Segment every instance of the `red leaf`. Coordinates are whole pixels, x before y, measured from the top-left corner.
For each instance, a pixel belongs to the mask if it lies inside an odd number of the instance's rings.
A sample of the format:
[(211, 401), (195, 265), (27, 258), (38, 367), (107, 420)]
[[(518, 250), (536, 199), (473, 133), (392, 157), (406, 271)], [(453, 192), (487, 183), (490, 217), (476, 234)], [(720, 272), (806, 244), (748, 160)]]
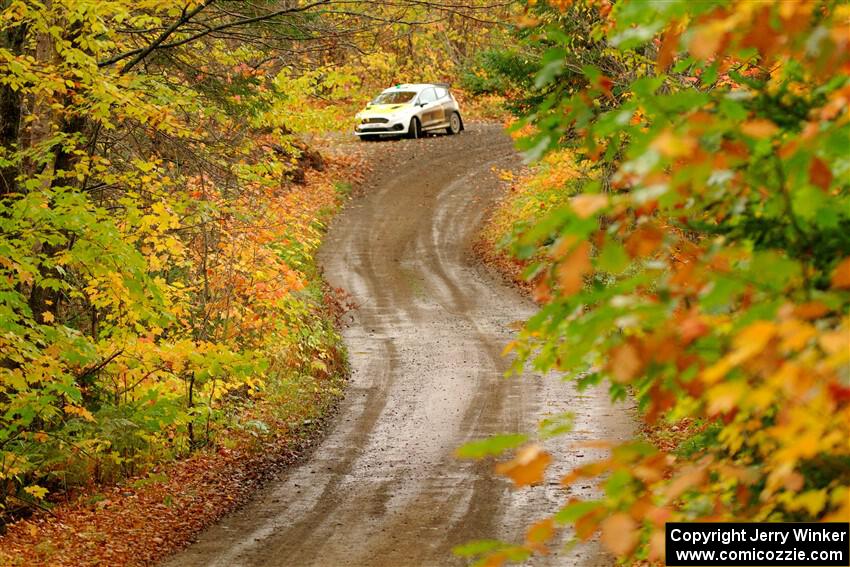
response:
[(809, 169), (809, 176), (812, 184), (826, 191), (828, 190), (833, 178), (832, 174), (827, 164), (822, 160), (816, 157), (813, 157)]

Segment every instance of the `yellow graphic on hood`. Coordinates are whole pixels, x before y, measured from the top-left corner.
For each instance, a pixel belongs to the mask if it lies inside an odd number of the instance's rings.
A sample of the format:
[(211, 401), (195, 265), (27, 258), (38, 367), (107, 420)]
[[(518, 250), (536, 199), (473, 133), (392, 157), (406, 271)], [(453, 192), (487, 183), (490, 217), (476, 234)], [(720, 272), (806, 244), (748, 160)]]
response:
[(362, 117), (379, 116), (391, 114), (405, 107), (409, 106), (409, 104), (382, 104), (380, 105), (371, 105), (360, 113)]

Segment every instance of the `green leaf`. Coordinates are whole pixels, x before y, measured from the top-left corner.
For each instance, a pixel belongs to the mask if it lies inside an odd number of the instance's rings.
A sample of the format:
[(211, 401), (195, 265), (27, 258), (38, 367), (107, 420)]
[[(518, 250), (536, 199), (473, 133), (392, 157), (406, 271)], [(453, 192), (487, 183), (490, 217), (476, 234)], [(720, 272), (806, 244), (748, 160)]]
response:
[(554, 515), (555, 521), (560, 524), (568, 524), (573, 523), (590, 512), (602, 507), (602, 503), (598, 501), (577, 501), (567, 505)]
[(620, 274), (627, 269), (631, 262), (630, 258), (621, 244), (617, 241), (609, 240), (604, 245), (596, 260), (596, 264), (598, 268), (604, 271), (616, 274)]
[(501, 550), (511, 546), (507, 543), (497, 540), (476, 540), (454, 547), (452, 551), (456, 555), (462, 557), (474, 557)]
[(460, 447), (456, 451), (456, 455), (461, 458), (479, 459), (488, 456), (497, 456), (508, 450), (518, 447), (527, 441), (527, 436), (522, 434), (506, 434), (495, 436), (485, 439), (468, 443)]
[(572, 412), (568, 412), (545, 418), (539, 423), (539, 433), (541, 438), (545, 439), (569, 433), (573, 429), (575, 416)]

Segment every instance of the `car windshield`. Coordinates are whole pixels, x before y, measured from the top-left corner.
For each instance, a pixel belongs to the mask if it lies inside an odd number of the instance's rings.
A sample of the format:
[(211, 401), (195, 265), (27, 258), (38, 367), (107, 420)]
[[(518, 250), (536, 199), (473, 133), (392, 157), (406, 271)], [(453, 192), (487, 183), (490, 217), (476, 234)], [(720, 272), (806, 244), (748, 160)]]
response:
[(401, 104), (411, 102), (416, 95), (416, 92), (406, 91), (392, 91), (382, 93), (375, 98), (372, 102), (372, 104)]

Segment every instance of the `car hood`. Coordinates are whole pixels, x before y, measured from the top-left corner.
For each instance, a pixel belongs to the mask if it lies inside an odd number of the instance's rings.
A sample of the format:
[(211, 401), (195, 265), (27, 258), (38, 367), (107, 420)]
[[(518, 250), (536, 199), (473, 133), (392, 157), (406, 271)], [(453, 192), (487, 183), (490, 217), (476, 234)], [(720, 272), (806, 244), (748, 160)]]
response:
[(370, 117), (375, 116), (375, 117), (388, 115), (403, 109), (409, 108), (412, 105), (405, 103), (407, 104), (391, 104), (371, 105), (361, 111), (358, 115), (361, 117)]

